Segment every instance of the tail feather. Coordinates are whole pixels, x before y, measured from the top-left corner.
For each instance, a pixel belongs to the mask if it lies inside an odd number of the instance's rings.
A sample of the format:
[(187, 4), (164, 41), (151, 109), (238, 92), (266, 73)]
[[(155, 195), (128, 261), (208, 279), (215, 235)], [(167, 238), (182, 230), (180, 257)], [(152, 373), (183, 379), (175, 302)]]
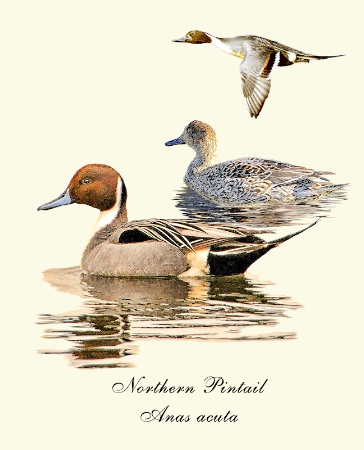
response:
[(334, 195), (340, 195), (340, 192), (336, 192), (342, 190), (342, 194), (345, 194), (345, 188), (347, 188), (349, 184), (337, 184), (327, 183), (320, 186), (313, 187), (312, 189), (304, 185), (297, 185), (294, 190), (294, 194), (297, 201), (304, 200), (302, 201), (310, 200), (314, 200), (323, 197), (327, 197), (334, 193), (338, 193)]
[(300, 234), (317, 224), (321, 219), (321, 217), (316, 220), (316, 221), (304, 228), (296, 232), (277, 239), (269, 242), (267, 243), (270, 248), (271, 248), (280, 244)]
[(343, 189), (349, 186), (349, 183), (341, 184), (331, 184), (331, 183), (327, 185), (322, 185), (319, 189), (319, 191), (330, 192), (332, 192), (338, 190)]
[(346, 56), (345, 54), (337, 55), (322, 56), (318, 55), (306, 54), (297, 54), (296, 61), (297, 62), (310, 62), (310, 60), (321, 60)]
[(253, 243), (252, 245), (240, 247), (240, 251), (237, 247), (233, 252), (226, 251), (221, 253), (217, 251), (212, 251), (209, 253), (208, 260), (209, 270), (211, 275), (225, 276), (241, 274), (245, 272), (251, 265), (270, 250), (276, 247), (282, 243), (302, 233), (317, 224), (321, 217), (318, 220), (306, 227), (296, 232), (269, 242)]

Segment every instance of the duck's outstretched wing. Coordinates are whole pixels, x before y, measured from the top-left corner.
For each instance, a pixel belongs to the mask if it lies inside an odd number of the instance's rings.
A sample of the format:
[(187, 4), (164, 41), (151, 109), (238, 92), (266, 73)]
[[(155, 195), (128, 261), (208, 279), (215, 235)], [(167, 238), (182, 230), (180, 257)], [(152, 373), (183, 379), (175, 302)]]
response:
[(262, 46), (247, 51), (244, 59), (240, 66), (240, 70), (243, 94), (247, 101), (251, 117), (257, 118), (263, 106), (265, 101), (269, 94), (271, 85), (271, 76), (274, 69), (279, 63), (280, 59), (280, 52), (268, 49)]

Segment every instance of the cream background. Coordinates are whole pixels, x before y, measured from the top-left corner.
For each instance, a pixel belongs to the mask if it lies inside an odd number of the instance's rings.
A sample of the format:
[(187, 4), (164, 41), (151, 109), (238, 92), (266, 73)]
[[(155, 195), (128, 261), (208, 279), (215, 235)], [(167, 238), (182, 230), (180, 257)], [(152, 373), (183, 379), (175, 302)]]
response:
[[(307, 1), (301, 5), (289, 1), (170, 2), (157, 0), (153, 2), (37, 1), (3, 1), (1, 8), (1, 119), (3, 235), (1, 246), (3, 259), (2, 308), (2, 407), (5, 417), (2, 448), (126, 448), (179, 449), (198, 446), (213, 449), (235, 446), (252, 449), (362, 448), (362, 403), (363, 399), (362, 338), (363, 301), (361, 272), (362, 236), (361, 166), (362, 158), (362, 15), (357, 2)], [(128, 188), (130, 218), (179, 216), (171, 200), (174, 190), (182, 185), (183, 173), (193, 153), (185, 147), (165, 148), (164, 141), (177, 137), (192, 118), (208, 122), (218, 131), (221, 160), (242, 156), (258, 155), (336, 172), (335, 182), (351, 182), (350, 198), (333, 209), (332, 217), (258, 261), (248, 273), (274, 283), (267, 291), (291, 296), (305, 307), (292, 312), (287, 324), (300, 338), (284, 342), (252, 342), (212, 343), (176, 341), (139, 342), (140, 354), (129, 359), (137, 364), (135, 369), (82, 371), (71, 368), (64, 357), (37, 355), (36, 350), (58, 345), (43, 339), (41, 326), (35, 324), (38, 313), (58, 313), (76, 309), (81, 303), (77, 297), (61, 293), (40, 280), (45, 268), (77, 265), (97, 212), (83, 206), (64, 208), (45, 213), (37, 212), (35, 207), (60, 195), (75, 171), (85, 163), (102, 162), (120, 169)], [(238, 61), (210, 46), (175, 45), (170, 41), (196, 28), (221, 36), (255, 33), (316, 54), (347, 53), (347, 57), (275, 70), (271, 94), (258, 120), (251, 120), (239, 89)], [(270, 379), (265, 394), (260, 396), (194, 395), (190, 397), (151, 395), (114, 395), (110, 386), (117, 381), (127, 381), (133, 376), (145, 375), (151, 384), (168, 377), (172, 384), (192, 384), (198, 389), (207, 375), (221, 375), (232, 384)], [(234, 424), (187, 424), (141, 423), (139, 413), (168, 405), (174, 414), (224, 413), (228, 410), (240, 416)]]

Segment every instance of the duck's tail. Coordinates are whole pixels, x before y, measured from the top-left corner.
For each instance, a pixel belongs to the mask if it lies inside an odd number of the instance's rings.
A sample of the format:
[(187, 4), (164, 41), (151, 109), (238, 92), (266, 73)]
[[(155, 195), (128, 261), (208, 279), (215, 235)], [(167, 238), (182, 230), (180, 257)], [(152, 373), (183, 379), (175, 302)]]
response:
[(349, 183), (345, 183), (343, 184), (331, 184), (323, 185), (317, 190), (328, 193), (343, 189), (347, 188), (349, 185)]
[(343, 198), (341, 199), (346, 198), (346, 193), (345, 189), (349, 186), (349, 183), (345, 184), (333, 184), (323, 185), (319, 188), (317, 189), (318, 197), (321, 198)]
[(300, 234), (317, 224), (321, 219), (321, 217), (319, 217), (316, 221), (304, 228), (296, 232), (277, 239), (269, 242), (267, 244), (271, 249), (273, 245), (274, 246), (280, 245), (281, 243), (285, 242), (290, 239)]
[(295, 62), (303, 62), (308, 63), (312, 60), (322, 60), (327, 59), (340, 57), (345, 56), (344, 54), (338, 55), (334, 55), (324, 56), (301, 53), (296, 54), (296, 58)]
[(320, 218), (318, 220), (306, 227), (296, 232), (274, 240), (269, 242), (266, 242), (256, 237), (253, 242), (249, 243), (245, 242), (237, 243), (233, 246), (227, 242), (226, 247), (218, 246), (216, 249), (212, 248), (208, 257), (208, 263), (210, 275), (214, 275), (225, 276), (241, 274), (245, 272), (248, 268), (251, 265), (270, 250), (276, 247), (282, 243), (302, 233), (317, 224)]
[[(308, 201), (330, 196), (330, 194), (334, 193), (341, 194), (337, 191), (341, 191), (348, 187), (349, 184), (336, 184), (328, 183), (317, 186), (311, 187), (304, 184), (298, 184), (295, 188), (293, 193), (297, 201)], [(345, 191), (342, 192), (345, 194)]]

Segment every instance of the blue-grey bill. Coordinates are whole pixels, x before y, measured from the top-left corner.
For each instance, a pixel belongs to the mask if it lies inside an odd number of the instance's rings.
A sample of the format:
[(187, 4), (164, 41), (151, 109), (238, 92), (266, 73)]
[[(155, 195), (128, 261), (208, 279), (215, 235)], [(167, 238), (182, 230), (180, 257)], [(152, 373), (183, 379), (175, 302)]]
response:
[(70, 197), (69, 188), (67, 188), (60, 196), (52, 201), (42, 205), (37, 208), (37, 210), (46, 210), (55, 208), (60, 206), (72, 204), (76, 201)]
[(179, 138), (174, 139), (169, 141), (165, 143), (166, 146), (170, 146), (177, 145), (185, 144), (184, 140), (179, 137)]

